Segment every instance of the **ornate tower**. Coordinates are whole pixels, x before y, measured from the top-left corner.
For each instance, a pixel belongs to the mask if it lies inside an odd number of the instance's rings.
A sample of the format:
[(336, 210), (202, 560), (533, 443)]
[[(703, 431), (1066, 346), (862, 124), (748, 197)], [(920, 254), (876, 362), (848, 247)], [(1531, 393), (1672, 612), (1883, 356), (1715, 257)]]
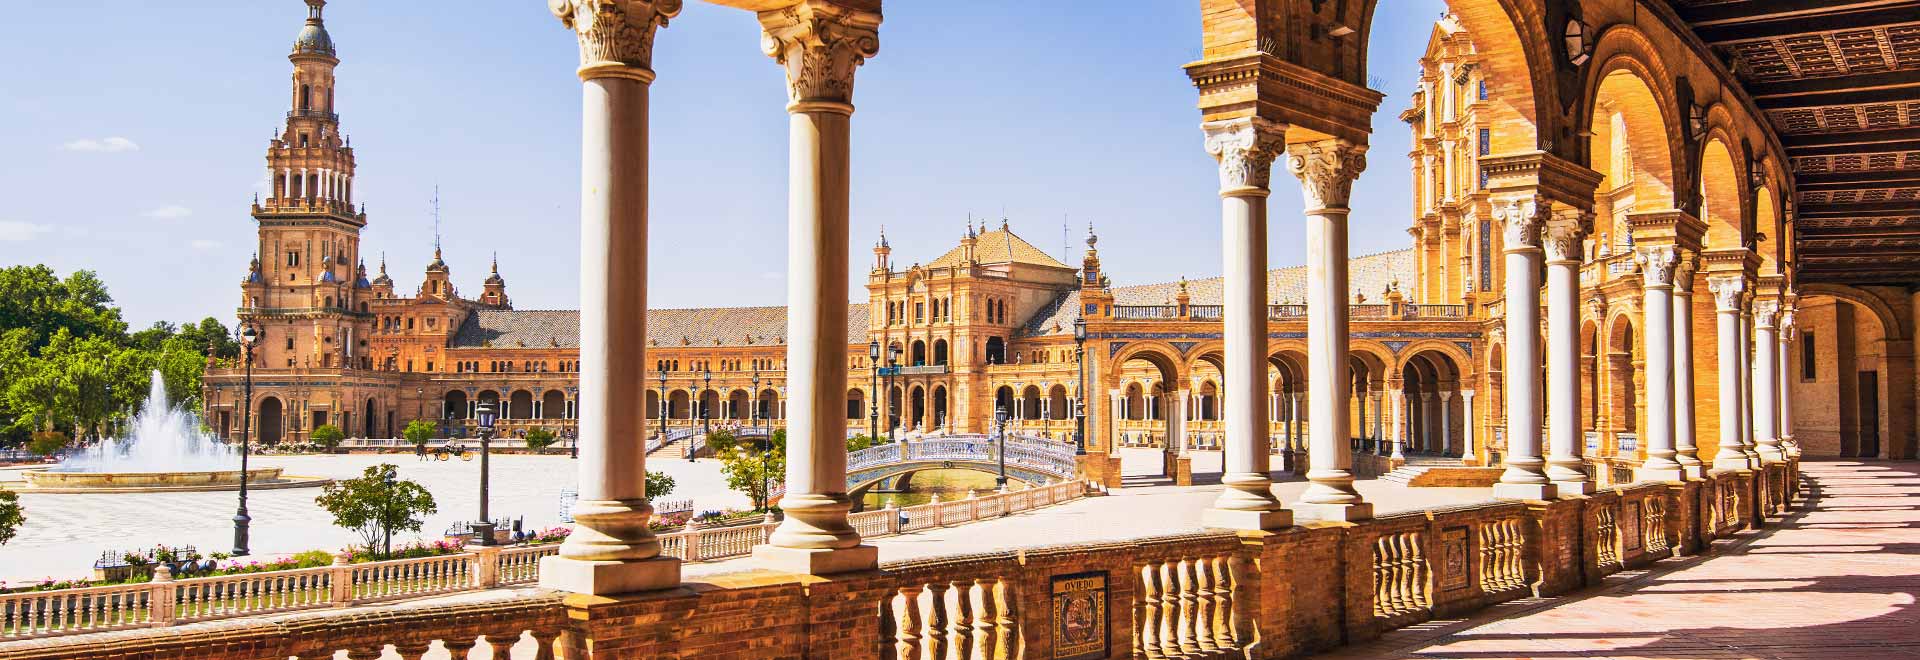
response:
[(497, 253), (493, 256), (491, 273), (484, 282), (484, 289), (480, 300), (481, 304), (497, 309), (511, 309), (510, 300), (506, 292), (506, 283), (503, 277), (499, 274)]
[(323, 23), (324, 0), (306, 0), (309, 14), (292, 48), (291, 104), (283, 129), (271, 141), (266, 156), (272, 192), (251, 210), (258, 226), (259, 264), (247, 277), (241, 316), (260, 325), (266, 335), (257, 352), (262, 367), (355, 367), (362, 361), (360, 346), (372, 326), (361, 299), (370, 296), (371, 288), (361, 286), (359, 242), (367, 218), (353, 207), (354, 153), (339, 129), (338, 116), (334, 113), (336, 51)]

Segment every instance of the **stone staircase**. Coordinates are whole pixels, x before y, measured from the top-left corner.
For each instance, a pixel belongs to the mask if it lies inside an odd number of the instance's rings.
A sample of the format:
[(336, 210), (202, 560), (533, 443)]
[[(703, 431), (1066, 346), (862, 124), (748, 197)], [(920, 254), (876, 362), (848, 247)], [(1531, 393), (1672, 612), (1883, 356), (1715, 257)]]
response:
[(1461, 468), (1460, 458), (1455, 457), (1414, 455), (1408, 457), (1407, 463), (1381, 476), (1380, 481), (1409, 487), (1423, 485), (1415, 482), (1436, 469), (1449, 468)]

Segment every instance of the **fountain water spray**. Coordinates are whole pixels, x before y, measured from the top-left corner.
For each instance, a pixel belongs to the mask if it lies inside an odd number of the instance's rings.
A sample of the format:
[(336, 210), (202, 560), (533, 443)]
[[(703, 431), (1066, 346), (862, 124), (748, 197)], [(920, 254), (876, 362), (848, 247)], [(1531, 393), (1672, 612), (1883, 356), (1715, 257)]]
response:
[(161, 372), (155, 369), (151, 376), (149, 397), (132, 421), (130, 437), (103, 440), (100, 444), (62, 460), (58, 472), (104, 472), (127, 473), (156, 472), (226, 471), (240, 469), (237, 451), (212, 436), (202, 432), (200, 418), (189, 410), (172, 408), (167, 397)]

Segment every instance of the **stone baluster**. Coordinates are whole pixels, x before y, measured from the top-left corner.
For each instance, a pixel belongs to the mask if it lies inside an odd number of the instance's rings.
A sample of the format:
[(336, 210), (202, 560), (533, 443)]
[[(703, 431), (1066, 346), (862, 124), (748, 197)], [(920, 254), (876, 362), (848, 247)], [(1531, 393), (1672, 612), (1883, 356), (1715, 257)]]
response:
[(1353, 521), (1372, 518), (1373, 510), (1353, 486), (1352, 457), (1349, 449), (1351, 392), (1349, 310), (1346, 300), (1348, 285), (1348, 219), (1352, 183), (1365, 168), (1366, 147), (1339, 139), (1289, 146), (1288, 168), (1301, 182), (1306, 205), (1308, 260), (1308, 375), (1310, 400), (1309, 485), (1294, 508), (1296, 515), (1315, 520)]
[(647, 265), (648, 124), (652, 45), (655, 32), (680, 11), (681, 0), (550, 0), (551, 10), (578, 38), (583, 86), (581, 225), (582, 230), (579, 401), (579, 500), (573, 505), (574, 530), (556, 555), (541, 560), (540, 583), (545, 588), (600, 595), (673, 587), (679, 583), (680, 561), (661, 556), (661, 546), (647, 526), (653, 512), (645, 492), (645, 416), (642, 407), (630, 404), (644, 399)]
[(1223, 323), (1225, 340), (1224, 387), (1233, 396), (1223, 398), (1224, 463), (1222, 492), (1211, 508), (1201, 514), (1205, 526), (1252, 530), (1271, 529), (1291, 525), (1291, 515), (1273, 493), (1270, 466), (1269, 416), (1262, 402), (1268, 400), (1267, 229), (1267, 201), (1272, 163), (1284, 146), (1285, 128), (1254, 117), (1205, 123), (1206, 150), (1218, 160), (1221, 187), (1224, 261)]
[(790, 400), (801, 404), (789, 414), (787, 491), (780, 505), (787, 515), (765, 545), (755, 547), (755, 560), (765, 567), (794, 573), (821, 574), (875, 568), (879, 555), (848, 522), (844, 403), (848, 338), (845, 292), (849, 269), (850, 124), (855, 70), (878, 51), (879, 12), (852, 8), (827, 0), (805, 0), (792, 6), (760, 12), (763, 50), (786, 68), (789, 91), (789, 217), (787, 374)]
[(1504, 227), (1505, 275), (1505, 354), (1503, 363), (1510, 366), (1505, 373), (1506, 433), (1505, 469), (1494, 489), (1495, 498), (1541, 500), (1554, 498), (1558, 491), (1542, 469), (1545, 462), (1541, 455), (1540, 378), (1538, 371), (1528, 366), (1540, 364), (1540, 333), (1539, 274), (1542, 260), (1541, 227), (1552, 203), (1545, 198), (1523, 195), (1495, 202), (1493, 214)]

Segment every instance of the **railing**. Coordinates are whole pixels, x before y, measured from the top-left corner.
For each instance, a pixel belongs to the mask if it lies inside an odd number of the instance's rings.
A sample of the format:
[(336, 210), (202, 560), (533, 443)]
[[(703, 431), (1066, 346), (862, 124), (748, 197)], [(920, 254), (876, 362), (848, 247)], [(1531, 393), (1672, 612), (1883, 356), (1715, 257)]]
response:
[(906, 376), (915, 375), (941, 375), (950, 372), (950, 365), (944, 364), (926, 365), (906, 366), (898, 367), (898, 375)]
[(1469, 312), (1469, 305), (1437, 304), (1428, 304), (1416, 305), (1403, 305), (1403, 317), (1411, 319), (1418, 318), (1449, 319), (1462, 319), (1467, 317)]
[(353, 564), (340, 557), (332, 566), (174, 580), (165, 566), (157, 567), (151, 582), (133, 584), (0, 594), (0, 641), (47, 637), (225, 619), (404, 599), (535, 582), (539, 558), (558, 553), (558, 544), (509, 548), (485, 548), (453, 555)]
[(1349, 306), (1349, 317), (1356, 320), (1363, 319), (1386, 319), (1390, 317), (1392, 306), (1384, 304), (1355, 304)]
[(1586, 431), (1584, 434), (1584, 448), (1588, 456), (1597, 455), (1599, 451), (1601, 442), (1601, 434), (1596, 431)]
[[(848, 454), (848, 489), (862, 485), (863, 474), (875, 468), (904, 463), (960, 461), (978, 463), (998, 463), (1002, 443), (986, 435), (969, 434), (965, 435), (932, 436), (916, 440), (882, 444)], [(1030, 471), (1057, 480), (1069, 480), (1075, 475), (1075, 448), (1071, 445), (1048, 439), (1009, 432), (1005, 442), (1006, 463), (1009, 468)]]
[(1276, 304), (1268, 306), (1268, 320), (1284, 320), (1303, 319), (1308, 317), (1308, 305), (1294, 304)]
[(1224, 311), (1222, 305), (1189, 305), (1189, 317), (1196, 320), (1218, 320), (1223, 318)]
[[(125, 658), (286, 658), (379, 657), (390, 644), (398, 657), (412, 660), (437, 645), (457, 659), (485, 644), (494, 657), (552, 658), (556, 638), (568, 639), (564, 647), (634, 658), (696, 657), (745, 648), (752, 657), (878, 657), (906, 660), (929, 658), (1071, 657), (1173, 659), (1309, 655), (1440, 617), (1461, 618), (1488, 606), (1525, 597), (1554, 598), (1600, 584), (1608, 573), (1645, 566), (1672, 553), (1705, 551), (1713, 538), (1735, 533), (1667, 519), (1667, 511), (1738, 510), (1739, 497), (1757, 495), (1765, 479), (1719, 472), (1695, 489), (1646, 484), (1607, 489), (1582, 498), (1544, 502), (1492, 502), (1390, 514), (1350, 525), (1253, 537), (1222, 530), (893, 561), (830, 585), (776, 575), (704, 580), (690, 588), (634, 599), (584, 599), (533, 589), (500, 590), (461, 598), (334, 610), (277, 613), (181, 628), (160, 627), (177, 619), (133, 618), (107, 634), (9, 644), (3, 654), (14, 660), (113, 660)], [(1050, 489), (1034, 489), (989, 501), (979, 498), (858, 514), (848, 521), (871, 535), (1038, 504)], [(863, 615), (869, 622), (810, 635), (806, 621), (858, 622)], [(754, 532), (729, 532), (740, 536), (696, 541), (692, 548), (723, 548)], [(135, 586), (133, 594), (152, 594), (178, 586), (172, 582)], [(1790, 464), (1767, 467), (1775, 475), (1793, 470)], [(40, 612), (72, 612), (54, 605)]]
[(1178, 307), (1171, 305), (1148, 305), (1144, 306), (1124, 305), (1114, 305), (1112, 309), (1114, 317), (1121, 320), (1162, 320), (1178, 318)]
[(1638, 441), (1637, 434), (1632, 432), (1617, 432), (1615, 435), (1617, 454), (1632, 454), (1638, 450)]

